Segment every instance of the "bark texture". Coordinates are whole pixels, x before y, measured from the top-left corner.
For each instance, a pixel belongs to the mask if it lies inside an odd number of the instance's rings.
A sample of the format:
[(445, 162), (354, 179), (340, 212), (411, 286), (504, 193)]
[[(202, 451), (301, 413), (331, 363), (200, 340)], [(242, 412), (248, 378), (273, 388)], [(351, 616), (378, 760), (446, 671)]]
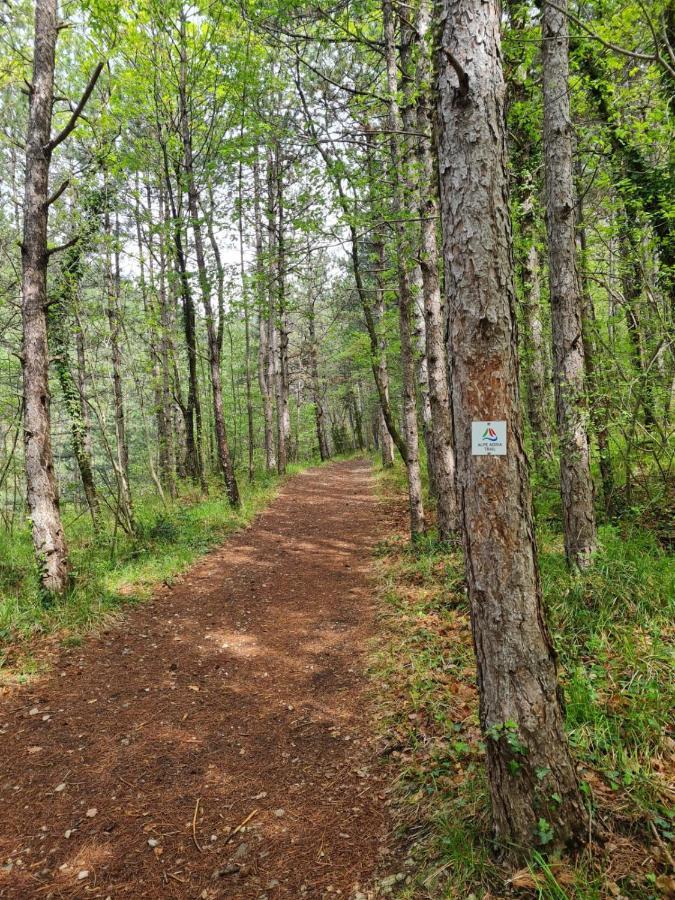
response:
[[(557, 682), (555, 654), (544, 621), (520, 408), (515, 306), (500, 40), (500, 6), (496, 0), (443, 0), (439, 6), (438, 113), (439, 169), (447, 299), (449, 305), (452, 396), (462, 528), (478, 675), (481, 726), (486, 738), (488, 772), (496, 836), (500, 848), (513, 857), (525, 857), (532, 847), (545, 843), (547, 848), (581, 844), (586, 833), (586, 816), (565, 736)], [(492, 419), (507, 422), (507, 454), (503, 456), (472, 456), (471, 422)]]
[(589, 565), (596, 545), (593, 485), (590, 470), (590, 456), (586, 422), (587, 414), (584, 387), (584, 349), (582, 335), (582, 302), (575, 253), (575, 211), (573, 173), (572, 135), (569, 98), (568, 21), (565, 12), (566, 0), (562, 0), (557, 9), (548, 3), (543, 4), (542, 43), (544, 105), (544, 144), (550, 297), (551, 307), (555, 397), (560, 451), (560, 474), (566, 556), (571, 567), (585, 568)]
[(438, 205), (437, 184), (432, 143), (432, 120), (430, 99), (431, 67), (426, 44), (430, 23), (430, 4), (425, 0), (420, 1), (416, 22), (416, 29), (419, 41), (416, 71), (417, 116), (416, 125), (419, 136), (419, 185), (418, 196), (420, 223), (420, 262), (421, 266), (429, 397), (434, 451), (434, 468), (437, 509), (437, 524), (440, 540), (449, 540), (458, 529), (458, 515), (455, 486), (455, 459), (451, 409), (444, 336), (444, 316), (440, 285), (437, 233)]
[(28, 506), (32, 529), (32, 536), (43, 591), (59, 595), (66, 589), (69, 579), (68, 553), (59, 510), (59, 497), (51, 443), (50, 400), (48, 380), (47, 306), (48, 226), (49, 171), (51, 158), (50, 136), (54, 83), (55, 50), (57, 35), (57, 0), (36, 0), (33, 78), (31, 85), (27, 134), (22, 254), (22, 317), (23, 339), (22, 349), (24, 424), (24, 447)]
[(390, 175), (392, 182), (392, 215), (394, 223), (399, 298), (399, 332), (400, 336), (403, 403), (403, 428), (406, 451), (405, 461), (407, 470), (411, 533), (413, 540), (424, 532), (425, 524), (419, 454), (415, 377), (414, 351), (412, 337), (413, 296), (409, 265), (410, 253), (403, 216), (405, 207), (402, 174), (402, 162), (397, 132), (401, 132), (401, 119), (397, 101), (397, 70), (394, 17), (390, 0), (382, 0), (387, 77)]

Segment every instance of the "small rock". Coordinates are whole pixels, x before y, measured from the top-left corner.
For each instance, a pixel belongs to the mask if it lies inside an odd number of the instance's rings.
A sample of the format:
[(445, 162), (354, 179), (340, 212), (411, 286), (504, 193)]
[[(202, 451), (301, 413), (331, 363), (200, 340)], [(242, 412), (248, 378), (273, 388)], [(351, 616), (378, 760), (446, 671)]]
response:
[(66, 787), (66, 783), (61, 783), (55, 787), (55, 792), (59, 793), (60, 792), (64, 791)]
[(39, 709), (38, 707), (34, 707), (30, 709), (29, 714), (30, 716), (34, 716), (38, 714), (39, 713)]
[(69, 839), (71, 836), (73, 832), (73, 830), (71, 829), (67, 829), (64, 834), (65, 839)]
[(238, 873), (240, 869), (239, 865), (231, 862), (221, 868), (215, 870), (212, 874), (212, 878), (215, 879), (226, 876)]
[(87, 870), (80, 870), (77, 876), (78, 880), (82, 880), (86, 879), (89, 875), (89, 871)]
[(235, 852), (232, 857), (233, 860), (238, 860), (242, 859), (247, 855), (248, 851), (248, 845), (246, 842), (242, 842), (239, 846)]
[(274, 815), (279, 818), (284, 817), (285, 815), (285, 811), (283, 808), (279, 808), (274, 811)]
[(97, 814), (98, 812), (97, 808), (93, 807), (87, 810), (86, 815), (89, 818), (94, 818)]
[(154, 848), (158, 847), (159, 843), (158, 839), (150, 838), (147, 842), (150, 847)]

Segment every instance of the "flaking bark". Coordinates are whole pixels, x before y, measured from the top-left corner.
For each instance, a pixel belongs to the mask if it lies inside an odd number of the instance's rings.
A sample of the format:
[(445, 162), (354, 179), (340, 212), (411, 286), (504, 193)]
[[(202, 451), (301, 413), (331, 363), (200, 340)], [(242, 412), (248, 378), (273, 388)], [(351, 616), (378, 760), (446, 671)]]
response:
[[(520, 408), (515, 304), (500, 39), (500, 7), (496, 0), (441, 0), (438, 9), (438, 150), (447, 301), (449, 305), (451, 375), (457, 471), (466, 572), (477, 663), (481, 726), (486, 739), (488, 775), (497, 845), (512, 857), (525, 858), (538, 843), (550, 848), (578, 845), (585, 840), (587, 820), (565, 736), (557, 683), (555, 654), (544, 620)], [(504, 456), (472, 456), (472, 421), (506, 420), (508, 453)]]

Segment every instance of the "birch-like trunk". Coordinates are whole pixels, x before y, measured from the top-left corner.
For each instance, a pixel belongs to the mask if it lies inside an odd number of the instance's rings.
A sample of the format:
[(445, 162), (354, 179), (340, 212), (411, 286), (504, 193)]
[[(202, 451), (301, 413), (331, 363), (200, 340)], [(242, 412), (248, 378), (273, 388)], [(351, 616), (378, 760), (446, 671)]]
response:
[[(504, 107), (505, 89), (501, 66), (500, 4), (494, 0), (441, 0), (438, 9), (438, 150), (447, 301), (449, 306), (451, 379), (459, 496), (468, 590), (477, 663), (481, 727), (486, 740), (487, 768), (497, 842), (508, 855), (526, 858), (532, 848), (545, 843), (547, 850), (583, 843), (587, 833), (587, 818), (566, 740), (556, 672), (556, 657), (544, 619), (518, 388), (518, 363)], [(505, 421), (507, 433), (505, 455), (472, 455), (472, 422)]]
[(573, 178), (572, 129), (570, 117), (568, 44), (569, 39), (565, 0), (555, 6), (544, 1), (542, 21), (542, 46), (544, 113), (544, 144), (550, 297), (551, 306), (555, 396), (559, 438), (560, 474), (566, 556), (571, 567), (588, 568), (596, 545), (594, 495), (586, 421), (587, 407), (584, 386), (584, 350), (582, 334), (582, 302), (575, 253), (575, 203)]

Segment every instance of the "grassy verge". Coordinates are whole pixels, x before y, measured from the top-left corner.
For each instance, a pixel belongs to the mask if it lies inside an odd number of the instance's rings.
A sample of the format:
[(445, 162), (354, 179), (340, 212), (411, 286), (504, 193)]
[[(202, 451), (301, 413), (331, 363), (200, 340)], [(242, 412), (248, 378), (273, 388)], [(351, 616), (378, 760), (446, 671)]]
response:
[[(186, 492), (166, 507), (155, 494), (136, 497), (137, 536), (131, 537), (114, 529), (108, 521), (101, 537), (94, 537), (89, 519), (72, 508), (64, 508), (63, 515), (74, 573), (74, 587), (62, 600), (49, 607), (43, 606), (40, 598), (29, 529), (25, 526), (10, 532), (0, 530), (0, 681), (25, 680), (43, 665), (34, 650), (41, 640), (78, 644), (84, 633), (128, 604), (138, 602), (150, 596), (154, 587), (162, 582), (169, 583), (189, 567), (197, 558), (223, 542), (227, 535), (247, 524), (276, 494), (280, 485), (279, 477), (259, 473), (253, 484), (241, 479), (242, 505), (239, 510), (231, 510), (220, 484), (213, 483), (208, 498)], [(312, 463), (288, 467), (290, 475)]]
[(566, 697), (568, 733), (594, 823), (593, 838), (587, 852), (575, 862), (534, 855), (530, 865), (517, 873), (502, 871), (490, 857), (490, 811), (483, 764), (484, 750), (478, 724), (473, 652), (460, 551), (440, 547), (432, 538), (412, 548), (407, 542), (403, 474), (380, 472), (379, 488), (398, 532), (379, 545), (377, 567), (386, 625), (374, 666), (374, 683), (380, 695), (386, 754), (398, 770), (396, 805), (400, 836), (408, 848), (408, 876), (398, 895), (402, 898), (456, 898), (460, 900), (493, 900), (504, 897), (535, 897), (544, 900), (599, 900), (611, 897), (639, 900), (675, 896), (668, 846), (673, 838), (672, 798), (675, 744), (667, 732), (675, 700), (672, 670), (674, 566), (651, 533), (628, 525), (601, 527), (602, 548), (591, 573), (582, 578), (571, 576), (565, 568), (560, 535), (546, 516), (539, 531), (540, 558), (547, 611), (560, 656), (560, 671)]

